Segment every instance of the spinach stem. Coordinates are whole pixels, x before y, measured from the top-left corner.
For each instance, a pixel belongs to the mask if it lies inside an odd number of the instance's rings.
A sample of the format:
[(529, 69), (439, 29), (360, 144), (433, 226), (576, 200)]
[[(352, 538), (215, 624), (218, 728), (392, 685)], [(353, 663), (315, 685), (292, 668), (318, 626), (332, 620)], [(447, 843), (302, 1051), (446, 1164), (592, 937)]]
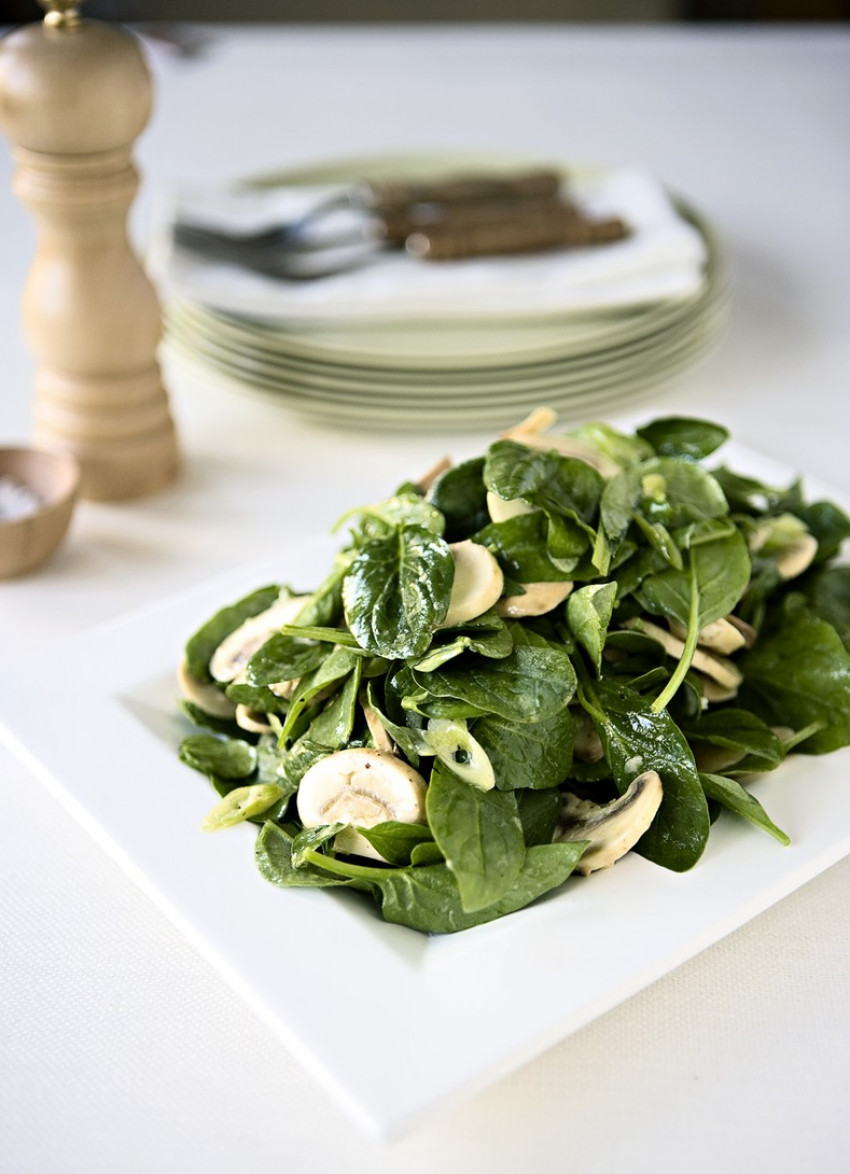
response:
[(690, 568), (691, 594), (688, 621), (688, 630), (685, 646), (676, 668), (666, 686), (651, 705), (651, 712), (657, 713), (664, 709), (674, 697), (690, 668), (697, 646), (699, 634), (699, 592), (697, 588), (694, 564), (691, 560)]
[(385, 879), (388, 870), (375, 868), (347, 863), (325, 855), (317, 851), (311, 849), (304, 852), (304, 861), (309, 863), (327, 872), (346, 877), (373, 880)]

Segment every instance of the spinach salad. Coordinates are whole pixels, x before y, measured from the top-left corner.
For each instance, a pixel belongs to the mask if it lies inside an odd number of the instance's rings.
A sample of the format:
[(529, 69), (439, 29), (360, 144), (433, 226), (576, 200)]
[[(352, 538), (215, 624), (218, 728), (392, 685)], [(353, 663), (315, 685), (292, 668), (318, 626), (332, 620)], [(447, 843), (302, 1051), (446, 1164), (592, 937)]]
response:
[(369, 895), (387, 920), (430, 933), (456, 932), (520, 909), (570, 877), (609, 866), (632, 848), (657, 865), (681, 872), (697, 864), (717, 815), (748, 821), (784, 844), (789, 840), (747, 788), (748, 779), (779, 767), (788, 753), (819, 754), (850, 744), (850, 568), (836, 561), (850, 521), (834, 503), (806, 501), (799, 481), (780, 489), (738, 474), (710, 458), (728, 437), (725, 428), (698, 419), (658, 419), (629, 436), (597, 421), (562, 435), (547, 432), (555, 416), (540, 408), (481, 455), (404, 484), (387, 501), (350, 510), (340, 522), (349, 535), (324, 581), (306, 596), (279, 584), (266, 585), (218, 612), (189, 639), (179, 673), (185, 712), (199, 729), (180, 744), (181, 761), (207, 775), (221, 798), (202, 825), (211, 831), (249, 820), (259, 825), (255, 854), (261, 876), (282, 887), (347, 887)]

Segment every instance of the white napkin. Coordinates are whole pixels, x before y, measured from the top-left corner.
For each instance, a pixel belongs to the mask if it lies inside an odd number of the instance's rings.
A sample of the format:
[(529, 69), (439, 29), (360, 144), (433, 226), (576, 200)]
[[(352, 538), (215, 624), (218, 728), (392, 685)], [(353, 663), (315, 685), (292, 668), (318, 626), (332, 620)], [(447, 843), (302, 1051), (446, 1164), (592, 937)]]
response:
[[(569, 195), (591, 215), (622, 217), (633, 231), (625, 240), (603, 245), (555, 250), (534, 255), (478, 258), (452, 262), (430, 262), (413, 259), (402, 251), (378, 251), (360, 268), (310, 282), (292, 282), (266, 277), (232, 265), (212, 262), (172, 245), (169, 227), (177, 218), (236, 231), (250, 231), (291, 220), (344, 188), (183, 189), (159, 212), (149, 260), (166, 296), (275, 324), (375, 322), (511, 319), (618, 310), (658, 301), (690, 299), (699, 293), (705, 280), (706, 244), (701, 234), (678, 214), (664, 188), (654, 177), (639, 169), (626, 168), (572, 177), (569, 184)], [(363, 213), (346, 209), (317, 226), (320, 233), (363, 223)]]

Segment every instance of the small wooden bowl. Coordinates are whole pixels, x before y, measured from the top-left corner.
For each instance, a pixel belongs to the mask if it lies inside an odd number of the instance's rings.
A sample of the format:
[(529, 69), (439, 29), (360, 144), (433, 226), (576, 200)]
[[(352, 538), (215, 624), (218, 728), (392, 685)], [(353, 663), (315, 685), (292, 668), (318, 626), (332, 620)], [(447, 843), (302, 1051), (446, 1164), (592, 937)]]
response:
[(0, 578), (8, 578), (26, 573), (38, 567), (52, 555), (64, 537), (71, 519), (79, 485), (80, 473), (76, 460), (69, 454), (32, 447), (0, 447), (0, 479), (7, 476), (31, 490), (41, 503), (38, 509), (22, 517), (10, 519), (0, 518)]

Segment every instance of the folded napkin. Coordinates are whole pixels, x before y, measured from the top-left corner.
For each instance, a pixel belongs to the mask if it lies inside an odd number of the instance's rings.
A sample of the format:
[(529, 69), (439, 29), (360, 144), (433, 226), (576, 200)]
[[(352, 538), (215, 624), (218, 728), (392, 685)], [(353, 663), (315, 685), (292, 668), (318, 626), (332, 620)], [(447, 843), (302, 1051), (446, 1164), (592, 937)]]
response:
[[(338, 187), (181, 189), (161, 208), (156, 218), (150, 255), (151, 267), (166, 296), (272, 324), (335, 323), (513, 319), (621, 310), (658, 301), (689, 299), (700, 293), (705, 281), (706, 244), (700, 232), (680, 216), (660, 182), (640, 169), (627, 168), (574, 175), (569, 182), (569, 197), (592, 217), (620, 216), (632, 230), (625, 240), (608, 244), (555, 250), (532, 255), (476, 258), (459, 261), (429, 262), (412, 258), (402, 251), (379, 251), (359, 268), (310, 282), (288, 282), (204, 258), (173, 246), (169, 228), (178, 219), (239, 232), (253, 231), (300, 217), (310, 208), (344, 190)], [(349, 208), (318, 224), (317, 232), (332, 232), (363, 223), (364, 214)]]

